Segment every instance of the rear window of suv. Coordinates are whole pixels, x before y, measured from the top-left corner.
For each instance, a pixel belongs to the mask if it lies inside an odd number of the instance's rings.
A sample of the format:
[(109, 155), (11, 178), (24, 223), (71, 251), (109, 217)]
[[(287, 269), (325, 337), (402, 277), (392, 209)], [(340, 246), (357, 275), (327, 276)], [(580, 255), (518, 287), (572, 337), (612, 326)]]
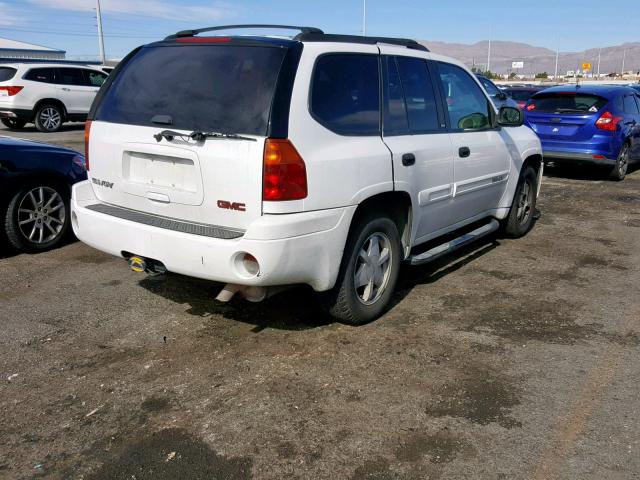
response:
[(587, 114), (597, 113), (603, 107), (608, 103), (607, 99), (596, 95), (583, 93), (567, 92), (553, 92), (551, 93), (541, 93), (534, 96), (531, 100), (527, 109), (531, 111), (550, 113)]
[(10, 67), (0, 67), (0, 82), (11, 80), (14, 76), (17, 70), (17, 69)]
[(106, 92), (93, 119), (116, 123), (146, 126), (161, 126), (150, 121), (157, 115), (169, 116), (172, 122), (170, 127), (175, 129), (266, 135), (278, 76), (287, 49), (281, 47), (234, 45), (174, 45), (146, 47), (142, 49), (125, 65)]

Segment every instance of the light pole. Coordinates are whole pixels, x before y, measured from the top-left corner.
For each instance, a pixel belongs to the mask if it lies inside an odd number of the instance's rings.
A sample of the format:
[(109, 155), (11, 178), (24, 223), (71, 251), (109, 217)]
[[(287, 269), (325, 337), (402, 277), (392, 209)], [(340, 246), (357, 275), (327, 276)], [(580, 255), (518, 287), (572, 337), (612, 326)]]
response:
[(621, 73), (621, 77), (625, 76), (624, 75), (625, 68), (626, 56), (626, 50), (627, 52), (626, 48), (623, 52), (622, 69)]
[(99, 50), (100, 60), (103, 65), (105, 64), (106, 60), (104, 45), (104, 41), (102, 27), (102, 20), (101, 13), (100, 0), (96, 0), (96, 8), (97, 22), (98, 34)]
[(490, 32), (488, 48), (487, 68), (487, 72), (490, 72), (491, 62), (491, 53), (492, 33), (492, 25), (490, 28)]
[(557, 81), (558, 76), (559, 58), (559, 43), (557, 44), (556, 55), (555, 66), (554, 81)]
[(601, 56), (601, 52), (602, 48), (599, 48), (598, 54), (597, 69), (597, 77), (600, 78), (600, 74)]
[(366, 0), (363, 0), (363, 26), (362, 28), (363, 36), (366, 36)]

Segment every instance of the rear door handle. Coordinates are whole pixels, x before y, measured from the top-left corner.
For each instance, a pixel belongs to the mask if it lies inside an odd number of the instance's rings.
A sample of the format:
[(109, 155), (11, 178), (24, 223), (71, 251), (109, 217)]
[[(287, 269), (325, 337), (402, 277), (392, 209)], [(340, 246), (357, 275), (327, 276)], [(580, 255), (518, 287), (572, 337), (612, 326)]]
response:
[(415, 159), (416, 161), (415, 155), (411, 153), (407, 153), (402, 155), (402, 164), (405, 166), (410, 166), (415, 164)]
[(471, 155), (471, 151), (469, 147), (460, 147), (459, 150), (459, 157), (462, 158), (466, 158), (470, 156)]

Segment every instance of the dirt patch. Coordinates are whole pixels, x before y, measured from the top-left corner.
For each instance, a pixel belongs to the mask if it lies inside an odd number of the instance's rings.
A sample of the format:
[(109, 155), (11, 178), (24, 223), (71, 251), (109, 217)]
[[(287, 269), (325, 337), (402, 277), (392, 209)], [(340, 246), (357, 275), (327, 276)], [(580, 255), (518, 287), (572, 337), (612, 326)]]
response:
[(623, 345), (633, 345), (640, 344), (640, 338), (636, 332), (612, 333), (603, 330), (603, 325), (594, 323), (588, 324), (579, 324), (575, 322), (580, 316), (580, 305), (563, 300), (557, 300), (525, 298), (518, 302), (492, 302), (493, 294), (481, 302), (481, 307), (465, 317), (467, 324), (462, 330), (486, 333), (488, 328), (493, 335), (519, 343), (533, 340), (550, 343), (561, 344), (572, 344), (596, 338), (601, 338), (611, 342)]
[(159, 412), (167, 410), (171, 408), (171, 403), (168, 398), (154, 396), (147, 399), (142, 402), (141, 407), (144, 411), (152, 413), (155, 412)]
[(389, 469), (389, 461), (381, 457), (375, 458), (377, 459), (367, 461), (356, 469), (353, 476), (352, 475), (351, 480), (399, 480), (403, 478)]
[(174, 480), (205, 479), (246, 480), (252, 478), (252, 461), (250, 457), (229, 458), (218, 454), (205, 443), (182, 429), (165, 429), (140, 440), (133, 440), (124, 444), (111, 456), (107, 458), (99, 469), (86, 477), (90, 480), (132, 479), (141, 480)]
[(461, 451), (468, 448), (465, 442), (459, 437), (453, 434), (448, 429), (444, 429), (434, 434), (430, 434), (423, 432), (417, 432), (412, 434), (400, 444), (395, 453), (397, 459), (404, 462), (417, 462), (426, 456), (431, 463), (448, 463), (454, 460)]
[[(506, 378), (498, 375), (488, 370), (476, 367), (468, 369), (465, 373), (465, 377), (446, 383), (436, 390), (434, 397), (425, 408), (426, 413), (435, 417), (444, 417), (448, 416), (467, 419), (473, 423), (481, 425), (496, 423), (506, 428), (520, 427), (522, 423), (510, 416), (511, 409), (520, 404), (518, 389)], [(447, 444), (444, 439), (440, 439), (443, 446)], [(449, 445), (454, 440), (448, 439)]]
[(625, 224), (627, 227), (631, 227), (636, 228), (640, 227), (640, 219), (632, 219), (626, 221)]
[(112, 257), (102, 253), (96, 251), (95, 254), (83, 255), (75, 257), (75, 261), (80, 263), (96, 265), (103, 264), (107, 263), (112, 261)]

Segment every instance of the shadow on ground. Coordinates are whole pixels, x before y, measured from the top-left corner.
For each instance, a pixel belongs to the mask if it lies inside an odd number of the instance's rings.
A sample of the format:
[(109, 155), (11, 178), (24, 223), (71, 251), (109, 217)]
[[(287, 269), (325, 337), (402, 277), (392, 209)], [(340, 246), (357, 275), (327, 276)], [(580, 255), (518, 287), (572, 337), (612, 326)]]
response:
[[(552, 178), (561, 178), (574, 180), (595, 181), (609, 181), (616, 182), (609, 178), (610, 168), (586, 165), (557, 165), (553, 166), (547, 165), (544, 171), (544, 176)], [(629, 167), (627, 175), (631, 175), (640, 169), (640, 164), (629, 165)]]
[[(237, 294), (231, 302), (225, 304), (214, 300), (223, 286), (222, 284), (174, 274), (146, 277), (138, 284), (148, 291), (179, 304), (188, 304), (187, 313), (197, 316), (221, 315), (226, 318), (257, 326), (254, 331), (270, 328), (288, 330), (301, 330), (312, 329), (332, 323), (333, 319), (325, 312), (319, 295), (307, 286), (297, 286), (271, 297), (260, 303), (250, 303)], [(495, 237), (464, 248), (424, 266), (413, 267), (403, 266), (391, 305), (391, 309), (403, 300), (415, 286), (433, 283), (493, 250), (500, 244)]]

